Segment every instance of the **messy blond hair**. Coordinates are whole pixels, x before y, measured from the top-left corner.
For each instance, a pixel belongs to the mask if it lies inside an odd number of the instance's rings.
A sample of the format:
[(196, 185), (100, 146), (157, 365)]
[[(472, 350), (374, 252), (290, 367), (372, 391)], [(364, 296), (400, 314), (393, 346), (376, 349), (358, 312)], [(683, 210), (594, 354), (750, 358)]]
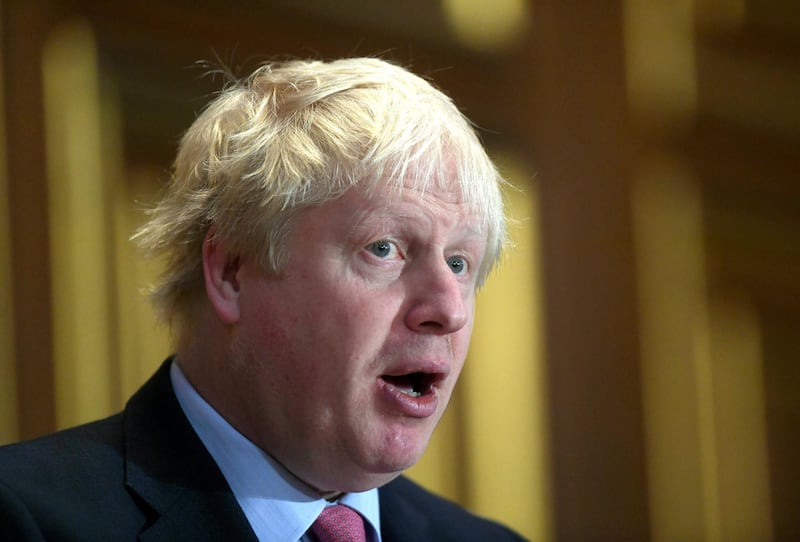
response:
[(246, 79), (229, 84), (206, 108), (182, 137), (168, 190), (134, 239), (151, 256), (166, 256), (166, 269), (153, 290), (153, 301), (164, 317), (181, 328), (190, 325), (193, 302), (203, 290), (202, 242), (213, 225), (215, 235), (224, 239), (235, 253), (251, 255), (268, 272), (279, 272), (287, 257), (283, 244), (291, 218), (298, 209), (330, 201), (356, 185), (371, 187), (382, 179), (398, 187), (408, 183), (423, 191), (428, 186), (447, 186), (455, 180), (465, 201), (484, 217), (489, 238), (488, 250), (480, 276), (481, 283), (495, 263), (505, 238), (505, 222), (500, 186), (503, 182), (466, 118), (458, 111), (449, 98), (421, 78), (396, 65), (374, 58), (355, 58), (330, 62), (298, 61), (264, 64)]

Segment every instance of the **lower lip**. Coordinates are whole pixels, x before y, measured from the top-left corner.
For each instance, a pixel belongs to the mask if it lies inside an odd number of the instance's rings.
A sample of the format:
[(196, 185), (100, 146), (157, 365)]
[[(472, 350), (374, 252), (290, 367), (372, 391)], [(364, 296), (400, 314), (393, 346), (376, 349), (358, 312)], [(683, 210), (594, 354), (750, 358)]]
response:
[(392, 410), (406, 416), (414, 418), (427, 418), (435, 414), (438, 406), (438, 395), (436, 387), (432, 387), (429, 392), (416, 398), (404, 393), (394, 386), (380, 378), (378, 384), (384, 397)]

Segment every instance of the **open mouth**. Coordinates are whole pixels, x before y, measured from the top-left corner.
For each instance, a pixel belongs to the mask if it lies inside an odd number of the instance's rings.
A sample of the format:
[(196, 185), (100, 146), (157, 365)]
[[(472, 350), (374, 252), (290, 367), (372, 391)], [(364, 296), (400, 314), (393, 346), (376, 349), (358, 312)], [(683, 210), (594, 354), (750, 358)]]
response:
[(411, 397), (421, 397), (429, 394), (433, 391), (435, 384), (439, 379), (437, 375), (429, 373), (418, 372), (399, 375), (383, 375), (381, 378), (386, 382), (391, 385), (402, 393)]

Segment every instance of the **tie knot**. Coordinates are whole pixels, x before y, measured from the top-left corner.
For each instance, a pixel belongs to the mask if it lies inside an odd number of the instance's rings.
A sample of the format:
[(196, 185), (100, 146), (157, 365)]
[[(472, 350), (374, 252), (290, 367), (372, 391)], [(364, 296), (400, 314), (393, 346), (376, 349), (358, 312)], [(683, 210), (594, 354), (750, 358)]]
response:
[(363, 519), (358, 512), (344, 505), (336, 505), (326, 507), (313, 524), (311, 530), (320, 542), (366, 542), (366, 537), (364, 523)]

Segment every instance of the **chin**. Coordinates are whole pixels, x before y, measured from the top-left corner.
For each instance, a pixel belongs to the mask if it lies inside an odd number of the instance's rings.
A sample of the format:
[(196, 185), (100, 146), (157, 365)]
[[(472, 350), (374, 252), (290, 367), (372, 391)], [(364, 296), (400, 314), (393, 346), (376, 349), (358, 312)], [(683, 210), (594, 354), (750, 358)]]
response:
[(429, 439), (429, 434), (421, 435), (414, 435), (410, 436), (404, 433), (402, 433), (392, 438), (388, 439), (378, 453), (373, 457), (372, 466), (372, 470), (377, 473), (399, 473), (411, 467), (416, 464), (426, 450)]
[(418, 461), (425, 449), (426, 445), (420, 445), (410, 449), (387, 448), (358, 464), (354, 464), (349, 468), (338, 469), (338, 472), (344, 474), (342, 478), (334, 481), (338, 487), (337, 491), (352, 492), (360, 492), (379, 487), (388, 483), (400, 475)]

